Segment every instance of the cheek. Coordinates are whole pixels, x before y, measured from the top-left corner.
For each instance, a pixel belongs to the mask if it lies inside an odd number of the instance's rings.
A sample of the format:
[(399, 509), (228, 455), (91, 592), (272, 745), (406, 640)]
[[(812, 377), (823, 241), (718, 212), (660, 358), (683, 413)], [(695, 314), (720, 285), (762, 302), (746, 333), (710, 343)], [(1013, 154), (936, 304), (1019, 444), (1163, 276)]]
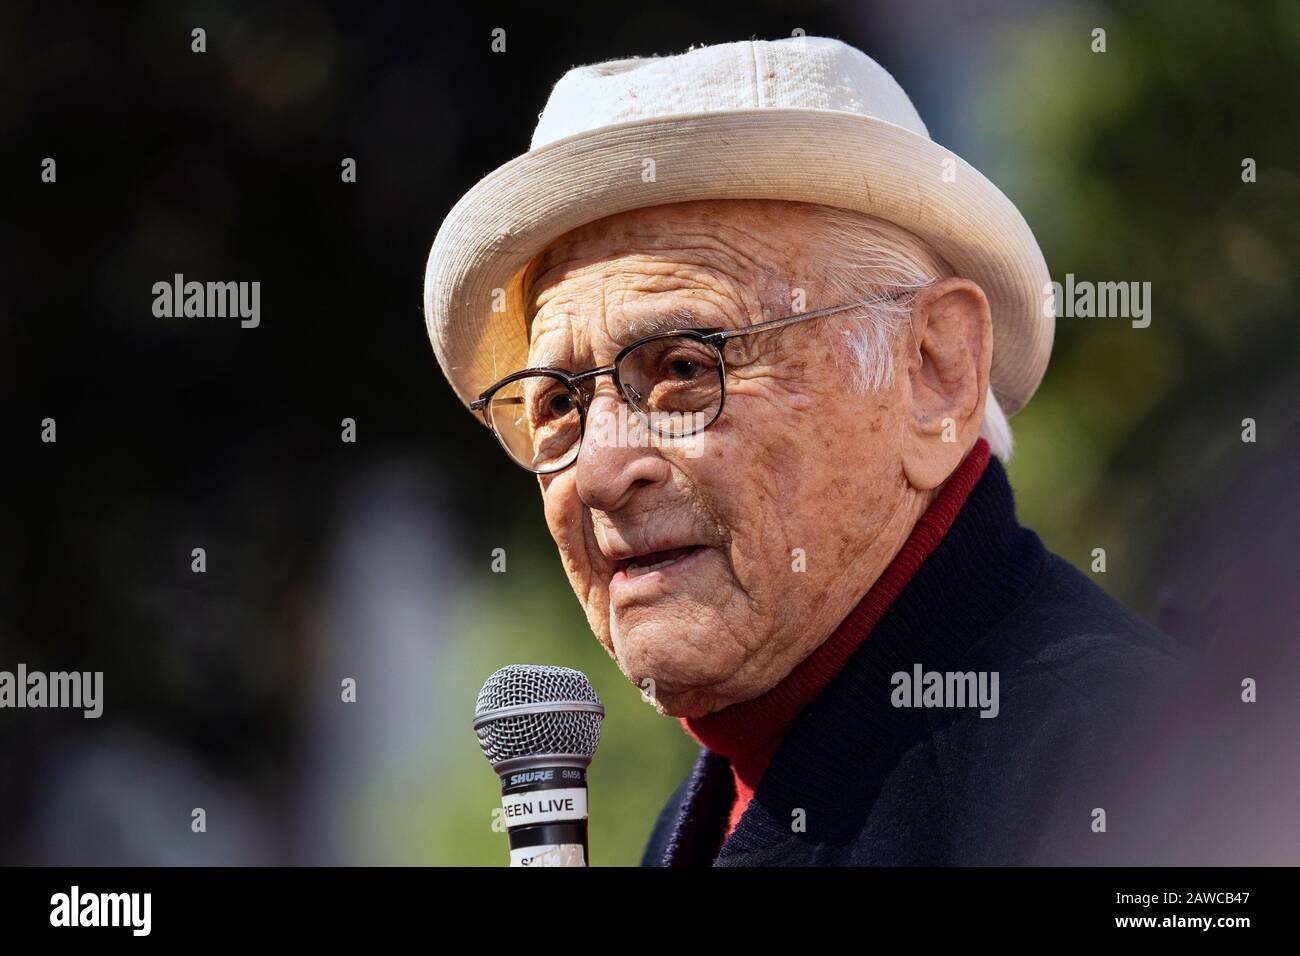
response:
[[(901, 424), (890, 403), (888, 393), (857, 397), (839, 414), (828, 416), (809, 430), (800, 454), (804, 469), (804, 490), (800, 495), (801, 519), (808, 533), (809, 570), (830, 575), (842, 570), (847, 562), (855, 561), (882, 531), (898, 504), (902, 487)], [(814, 562), (815, 553), (822, 559)]]
[(585, 519), (585, 513), (576, 488), (576, 481), (569, 473), (553, 479), (544, 490), (544, 512), (548, 528), (557, 546), (566, 570), (579, 597), (585, 600), (585, 591), (590, 579), (594, 557)]
[(755, 599), (767, 592), (774, 576), (788, 569), (789, 515), (800, 504), (795, 498), (795, 489), (802, 480), (798, 451), (790, 446), (783, 423), (766, 420), (767, 402), (742, 399), (733, 402), (729, 396), (728, 414), (707, 432), (708, 440), (699, 459), (684, 463), (702, 507), (707, 510), (739, 584)]
[(749, 397), (737, 402), (737, 422), (726, 435), (726, 456), (745, 465), (719, 478), (729, 485), (722, 513), (735, 534), (733, 559), (740, 577), (757, 590), (767, 583), (786, 583), (799, 548), (806, 560), (806, 572), (813, 578), (839, 573), (885, 516), (901, 465), (897, 438), (899, 428), (888, 393), (849, 397), (839, 393), (819, 398), (795, 393), (775, 402)]

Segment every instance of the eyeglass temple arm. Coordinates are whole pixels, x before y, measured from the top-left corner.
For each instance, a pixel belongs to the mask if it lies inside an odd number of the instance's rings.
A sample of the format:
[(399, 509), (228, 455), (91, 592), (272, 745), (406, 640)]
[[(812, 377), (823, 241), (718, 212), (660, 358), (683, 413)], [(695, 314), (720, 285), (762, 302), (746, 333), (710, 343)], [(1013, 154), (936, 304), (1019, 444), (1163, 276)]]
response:
[(716, 341), (726, 341), (732, 338), (778, 328), (872, 304), (879, 300), (872, 299), (829, 307), (756, 324), (714, 333), (707, 338)]

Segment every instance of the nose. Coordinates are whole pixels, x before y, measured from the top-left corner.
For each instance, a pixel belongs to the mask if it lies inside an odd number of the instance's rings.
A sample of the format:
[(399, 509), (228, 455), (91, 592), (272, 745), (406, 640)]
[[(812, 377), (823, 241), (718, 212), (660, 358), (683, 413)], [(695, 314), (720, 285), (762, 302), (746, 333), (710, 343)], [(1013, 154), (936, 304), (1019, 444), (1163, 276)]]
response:
[(611, 389), (599, 391), (588, 408), (585, 432), (575, 465), (577, 490), (580, 498), (588, 508), (605, 512), (618, 511), (640, 489), (665, 481), (670, 473), (670, 465), (660, 454), (643, 422)]

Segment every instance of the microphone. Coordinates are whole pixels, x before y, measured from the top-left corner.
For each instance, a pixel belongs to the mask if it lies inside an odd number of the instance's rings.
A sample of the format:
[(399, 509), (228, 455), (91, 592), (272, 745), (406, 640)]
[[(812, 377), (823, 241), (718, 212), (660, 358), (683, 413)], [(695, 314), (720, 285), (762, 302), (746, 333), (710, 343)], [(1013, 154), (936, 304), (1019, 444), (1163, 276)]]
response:
[(474, 727), (483, 753), (501, 779), (503, 811), (508, 833), (511, 866), (588, 866), (587, 787), (586, 770), (598, 744), (604, 709), (587, 676), (578, 670), (556, 666), (512, 664), (495, 671), (484, 684), (476, 701)]

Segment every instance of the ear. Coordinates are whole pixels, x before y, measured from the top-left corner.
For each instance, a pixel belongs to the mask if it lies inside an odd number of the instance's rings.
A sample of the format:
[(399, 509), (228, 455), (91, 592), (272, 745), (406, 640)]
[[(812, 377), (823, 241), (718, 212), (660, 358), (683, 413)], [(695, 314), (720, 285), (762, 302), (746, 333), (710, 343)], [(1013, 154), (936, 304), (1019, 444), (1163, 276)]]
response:
[(926, 492), (940, 485), (961, 462), (978, 437), (989, 382), (992, 350), (991, 312), (985, 294), (977, 284), (964, 278), (947, 278), (930, 285), (915, 297), (911, 314), (912, 336), (904, 333), (900, 340), (909, 372), (905, 386), (907, 409), (903, 450), (903, 467), (910, 484)]

